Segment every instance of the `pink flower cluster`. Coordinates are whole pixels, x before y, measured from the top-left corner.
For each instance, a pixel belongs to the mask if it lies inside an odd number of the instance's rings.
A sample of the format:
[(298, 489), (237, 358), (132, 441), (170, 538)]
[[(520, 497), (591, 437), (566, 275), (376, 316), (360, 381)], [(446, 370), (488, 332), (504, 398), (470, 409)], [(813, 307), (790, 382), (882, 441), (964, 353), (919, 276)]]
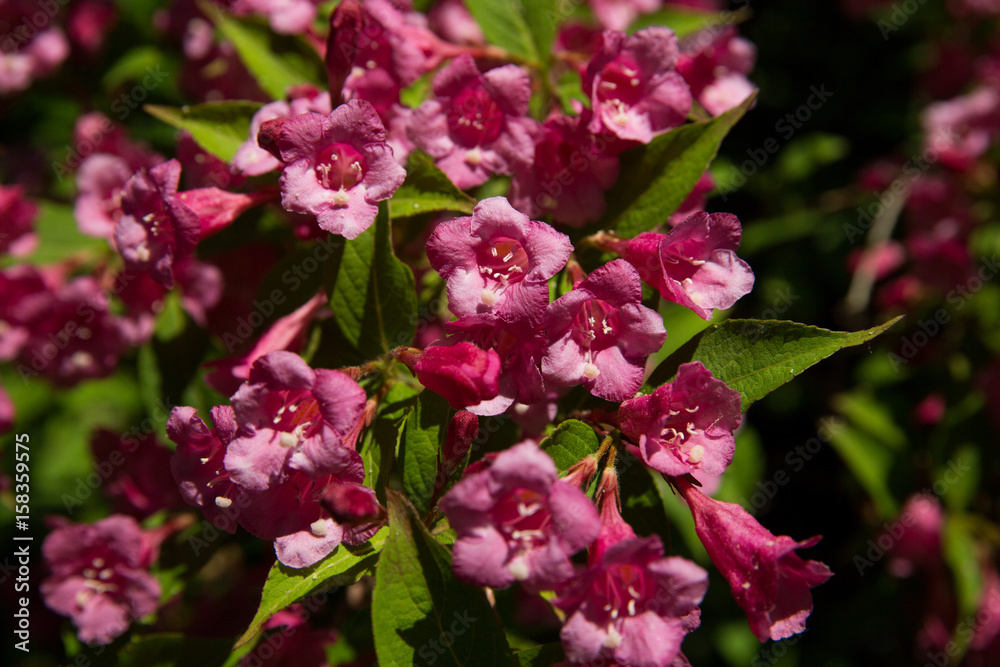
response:
[(189, 407), (174, 408), (167, 425), (168, 435), (178, 446), (170, 465), (185, 501), (201, 507), (208, 520), (233, 531), (232, 518), (260, 539), (273, 540), (278, 560), (292, 568), (309, 567), (333, 551), (341, 543), (364, 544), (378, 529), (382, 512), (372, 490), (363, 486), (364, 468), (354, 445), (365, 422), (366, 402), (365, 390), (341, 371), (310, 368), (299, 356), (287, 351), (271, 351), (253, 362), (247, 379), (230, 399), (233, 404), (213, 407), (211, 428)]

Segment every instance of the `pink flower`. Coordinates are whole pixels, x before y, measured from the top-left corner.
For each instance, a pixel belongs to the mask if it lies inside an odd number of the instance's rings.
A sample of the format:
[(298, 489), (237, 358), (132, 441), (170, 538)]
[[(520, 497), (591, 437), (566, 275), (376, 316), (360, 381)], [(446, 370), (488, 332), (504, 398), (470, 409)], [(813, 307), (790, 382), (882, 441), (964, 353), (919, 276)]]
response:
[(754, 282), (753, 272), (745, 262), (736, 256), (735, 250), (739, 245), (741, 230), (739, 220), (731, 214), (698, 212), (665, 234), (645, 232), (628, 241), (624, 254), (625, 259), (636, 268), (644, 281), (659, 291), (663, 298), (690, 308), (700, 317), (707, 320), (711, 318), (713, 309), (727, 309), (751, 290)]
[(125, 185), (122, 200), (122, 215), (117, 222), (114, 234), (115, 243), (129, 269), (150, 272), (165, 288), (172, 288), (174, 281), (172, 266), (175, 261), (191, 255), (200, 237), (200, 223), (197, 213), (176, 198), (181, 169), (178, 160), (170, 160), (150, 169), (137, 172)]
[(708, 586), (708, 575), (704, 569), (681, 557), (665, 557), (660, 537), (637, 538), (631, 527), (623, 521), (617, 506), (616, 479), (613, 471), (607, 470), (602, 480), (602, 491), (600, 533), (590, 552), (588, 569), (561, 589), (553, 603), (568, 614), (561, 636), (567, 659), (574, 663), (613, 662), (621, 665), (660, 667), (678, 664), (681, 643), (685, 635), (700, 624), (700, 605)]
[(233, 410), (230, 406), (215, 406), (211, 412), (214, 427), (210, 429), (197, 415), (194, 407), (174, 407), (166, 425), (167, 436), (178, 445), (169, 463), (172, 474), (183, 498), (188, 504), (201, 507), (205, 517), (217, 527), (232, 533), (236, 528), (227, 512), (242, 492), (230, 479), (224, 465), (226, 450), (236, 433), (237, 427)]
[(897, 577), (906, 577), (921, 569), (935, 576), (944, 564), (942, 549), (944, 515), (941, 504), (936, 497), (926, 494), (916, 494), (907, 499), (898, 519), (886, 527), (888, 539), (892, 540), (888, 565), (889, 572)]
[(11, 430), (15, 417), (15, 407), (9, 395), (2, 385), (0, 385), (0, 434), (3, 434)]
[(330, 114), (332, 110), (329, 92), (308, 91), (313, 93), (295, 97), (289, 101), (279, 100), (264, 105), (254, 113), (248, 132), (248, 138), (237, 151), (232, 160), (232, 166), (237, 172), (249, 176), (257, 176), (280, 168), (282, 164), (277, 158), (258, 144), (258, 134), (261, 126), (264, 122), (275, 119), (295, 116), (311, 112), (326, 115)]
[(677, 69), (691, 88), (691, 93), (706, 110), (713, 115), (718, 115), (740, 104), (753, 92), (754, 88), (745, 76), (753, 67), (756, 56), (756, 49), (750, 41), (738, 36), (735, 28), (730, 26), (714, 33), (710, 30), (696, 33), (682, 43)]
[(33, 229), (35, 219), (38, 213), (38, 207), (24, 196), (23, 186), (13, 185), (11, 186), (0, 186), (0, 253), (8, 252), (14, 256), (22, 256), (31, 253), (37, 245), (38, 239)]
[(47, 20), (37, 23), (38, 5), (30, 0), (8, 0), (0, 6), (0, 22), (4, 27), (4, 38), (0, 44), (0, 95), (5, 95), (27, 89), (34, 79), (49, 74), (61, 64), (69, 54), (70, 46), (62, 30), (55, 26), (47, 14), (42, 14)]
[(953, 99), (932, 104), (926, 108), (922, 115), (926, 150), (938, 153), (938, 159), (947, 166), (964, 171), (970, 169), (978, 158), (1000, 137), (1000, 91), (988, 86), (982, 86), (970, 93)]
[(594, 116), (590, 124), (591, 131), (596, 134), (607, 131), (622, 139), (649, 143), (653, 137), (683, 123), (691, 107), (691, 94), (683, 78), (674, 70), (678, 57), (678, 44), (674, 32), (665, 27), (651, 27), (639, 31), (632, 35), (610, 30), (603, 33), (603, 48), (591, 61), (586, 70), (583, 84), (584, 92), (590, 96)]
[(729, 583), (736, 602), (746, 612), (751, 629), (760, 641), (783, 639), (805, 630), (805, 623), (812, 610), (812, 601), (809, 589), (826, 581), (833, 574), (827, 566), (817, 561), (804, 561), (794, 553), (796, 549), (813, 546), (820, 540), (819, 536), (797, 542), (786, 536), (775, 536), (764, 528), (739, 505), (714, 500), (705, 496), (681, 476), (671, 480), (688, 504), (694, 519), (696, 531), (713, 562)]
[(583, 384), (594, 395), (610, 400), (619, 401), (631, 397), (641, 386), (646, 357), (661, 347), (667, 336), (661, 315), (641, 305), (641, 285), (638, 272), (623, 260), (616, 260), (599, 268), (570, 291), (549, 305), (545, 313), (544, 323), (549, 343), (542, 362), (542, 372), (546, 380), (561, 385)]
[(511, 184), (510, 197), (515, 207), (532, 217), (552, 214), (556, 221), (577, 227), (599, 219), (605, 210), (604, 192), (614, 184), (618, 176), (618, 160), (605, 152), (607, 143), (593, 135), (587, 128), (589, 113), (574, 117), (558, 115), (547, 120), (535, 137), (534, 161), (523, 163), (517, 168)]
[(593, 540), (597, 532), (597, 513), (591, 502), (577, 487), (559, 480), (553, 461), (533, 443), (524, 442), (500, 453), (488, 468), (467, 474), (442, 499), (440, 505), (458, 536), (453, 549), (453, 568), (459, 579), (481, 586), (504, 587), (521, 580), (531, 587), (542, 587), (566, 580), (575, 573), (569, 557)]
[(594, 13), (602, 26), (607, 30), (625, 31), (638, 16), (656, 11), (662, 5), (662, 0), (590, 0)]
[(499, 355), (493, 350), (484, 351), (470, 342), (458, 342), (452, 345), (436, 345), (426, 348), (415, 364), (416, 376), (425, 387), (445, 397), (453, 409), (459, 410), (476, 405), (496, 397), (499, 391), (499, 377), (501, 366)]
[(465, 189), (481, 184), (494, 174), (512, 174), (518, 164), (530, 162), (533, 152), (532, 134), (538, 124), (527, 116), (531, 87), (528, 72), (515, 65), (504, 65), (481, 74), (471, 56), (464, 54), (456, 58), (435, 76), (433, 87), (435, 99), (427, 101), (414, 111), (409, 136), (417, 147), (431, 155), (439, 166), (459, 188)]
[(321, 475), (353, 476), (358, 469), (363, 477), (362, 463), (349, 438), (357, 436), (357, 427), (366, 404), (365, 391), (347, 375), (339, 371), (323, 369), (313, 370), (296, 354), (285, 351), (273, 351), (256, 360), (251, 368), (248, 381), (231, 397), (239, 429), (229, 446), (225, 458), (225, 466), (234, 482), (250, 490), (261, 491), (281, 484), (295, 471), (301, 471), (314, 478)]
[(386, 133), (373, 107), (367, 102), (351, 101), (338, 107), (328, 116), (311, 113), (268, 121), (262, 125), (259, 141), (286, 164), (280, 180), (283, 206), (286, 210), (315, 215), (321, 229), (353, 240), (374, 222), (378, 209), (378, 202), (389, 198), (403, 182), (406, 173), (393, 158), (392, 149), (386, 145)]
[(483, 350), (495, 351), (500, 360), (500, 371), (497, 396), (468, 407), (469, 411), (480, 416), (498, 415), (512, 406), (515, 402), (530, 405), (545, 399), (545, 388), (539, 368), (540, 359), (544, 349), (544, 331), (538, 322), (525, 318), (506, 321), (489, 314), (468, 316), (446, 325), (455, 340), (470, 341)]
[(622, 402), (617, 418), (622, 431), (638, 448), (632, 447), (647, 465), (665, 474), (677, 476), (698, 471), (711, 476), (721, 475), (732, 459), (735, 447), (733, 432), (741, 422), (741, 395), (713, 376), (700, 361), (682, 364), (674, 380), (659, 387), (651, 394)]
[(114, 515), (90, 525), (66, 523), (49, 534), (42, 546), (43, 555), (52, 573), (41, 585), (41, 592), (47, 606), (60, 614), (71, 617), (78, 630), (80, 640), (88, 644), (107, 644), (125, 632), (132, 622), (154, 612), (159, 604), (160, 585), (148, 571), (157, 554), (158, 540), (145, 533), (133, 518), (120, 515)]
[(70, 6), (69, 13), (67, 17), (67, 29), (71, 42), (89, 54), (92, 54), (98, 50), (117, 22), (117, 10), (113, 4), (104, 0), (79, 0)]
[(266, 15), (271, 28), (278, 34), (302, 34), (309, 29), (316, 18), (317, 8), (320, 0), (235, 0), (230, 9), (238, 14), (251, 13), (258, 13)]
[(427, 241), (427, 255), (432, 266), (446, 280), (450, 309), (458, 318), (479, 314), (490, 314), (507, 321), (524, 318), (537, 320), (548, 302), (548, 280), (564, 266), (572, 250), (569, 238), (543, 222), (533, 221), (513, 208), (504, 197), (493, 197), (479, 201), (470, 217), (461, 217), (439, 224)]

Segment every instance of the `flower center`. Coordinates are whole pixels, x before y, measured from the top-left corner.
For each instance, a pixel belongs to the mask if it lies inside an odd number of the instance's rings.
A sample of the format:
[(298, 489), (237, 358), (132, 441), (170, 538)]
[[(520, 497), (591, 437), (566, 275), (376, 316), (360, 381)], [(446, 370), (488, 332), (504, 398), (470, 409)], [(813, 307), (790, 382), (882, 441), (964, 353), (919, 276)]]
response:
[(503, 114), (496, 103), (479, 82), (467, 87), (452, 99), (450, 108), (447, 114), (448, 125), (451, 133), (463, 147), (473, 147), (492, 143), (499, 136), (503, 122)]
[(642, 611), (636, 607), (644, 599), (647, 586), (642, 568), (628, 564), (624, 564), (611, 567), (606, 571), (603, 586), (603, 591), (599, 591), (605, 602), (603, 610), (608, 613), (611, 619), (615, 620), (622, 616), (633, 616)]
[[(511, 284), (521, 281), (530, 267), (530, 261), (520, 242), (510, 238), (501, 236), (493, 238), (488, 245), (480, 247), (477, 253), (480, 273), (485, 277), (487, 290), (495, 295)], [(484, 302), (488, 301), (484, 290)]]
[(583, 348), (599, 350), (613, 345), (617, 338), (617, 331), (619, 327), (617, 312), (613, 306), (599, 299), (591, 299), (584, 303), (578, 312), (573, 323), (573, 337)]
[(630, 59), (619, 57), (601, 70), (597, 91), (598, 100), (611, 112), (612, 120), (617, 124), (623, 126), (628, 122), (628, 110), (640, 102), (644, 95), (644, 86), (639, 67)]
[(701, 407), (696, 405), (692, 408), (684, 406), (674, 406), (680, 409), (668, 409), (666, 414), (663, 418), (660, 434), (665, 443), (671, 446), (676, 456), (683, 461), (692, 465), (696, 465), (702, 462), (705, 452), (704, 446), (698, 445), (691, 445), (688, 441), (698, 427), (691, 419), (695, 419), (695, 415)]
[[(366, 169), (366, 164), (363, 156), (353, 147), (347, 144), (335, 143), (322, 150), (316, 157), (315, 173), (318, 181), (326, 189), (343, 192), (352, 188), (363, 180)], [(341, 202), (337, 200), (338, 204), (345, 205), (347, 201)]]
[(303, 390), (286, 391), (283, 404), (273, 418), (273, 428), (278, 432), (281, 446), (288, 448), (297, 448), (303, 441), (312, 437), (318, 433), (322, 419), (318, 404), (310, 391)]
[(544, 502), (544, 496), (534, 491), (523, 488), (517, 488), (509, 493), (497, 503), (493, 510), (495, 523), (506, 538), (511, 547), (520, 550), (527, 550), (547, 542), (546, 528), (550, 522), (550, 516)]

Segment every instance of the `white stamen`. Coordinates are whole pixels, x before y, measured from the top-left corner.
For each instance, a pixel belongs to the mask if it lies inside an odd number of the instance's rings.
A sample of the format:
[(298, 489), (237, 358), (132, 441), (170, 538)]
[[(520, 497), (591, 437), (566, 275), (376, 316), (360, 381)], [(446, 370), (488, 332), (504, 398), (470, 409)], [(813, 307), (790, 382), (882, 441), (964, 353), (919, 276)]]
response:
[(109, 568), (103, 568), (98, 574), (98, 578), (102, 580), (106, 581), (112, 577), (114, 573), (113, 569)]
[(592, 380), (596, 378), (600, 375), (600, 371), (598, 367), (592, 363), (585, 363), (583, 374), (588, 380)]
[(508, 570), (513, 578), (518, 581), (523, 581), (527, 579), (530, 573), (527, 565), (523, 558), (515, 558), (508, 566)]
[(607, 634), (602, 643), (605, 648), (614, 649), (621, 645), (623, 638), (616, 628), (610, 627)]
[(745, 590), (749, 589), (751, 585), (750, 582), (745, 582), (742, 584), (742, 588)]
[(287, 448), (291, 448), (297, 446), (299, 441), (295, 434), (288, 432), (281, 432), (280, 436), (279, 441), (280, 446)]
[(482, 153), (478, 146), (466, 151), (465, 158), (465, 162), (472, 166), (477, 166), (481, 163), (483, 158)]
[(502, 260), (503, 262), (507, 262), (511, 259), (512, 259), (514, 255), (513, 251), (509, 251), (503, 258)]
[(135, 253), (137, 258), (140, 262), (145, 262), (149, 260), (151, 256), (150, 250), (146, 244), (143, 243), (137, 246)]
[(347, 206), (350, 200), (350, 196), (343, 188), (333, 193), (332, 199), (334, 204), (339, 207)]
[(688, 459), (689, 463), (696, 464), (700, 463), (703, 459), (704, 455), (704, 447), (700, 445), (694, 445), (691, 449), (688, 455)]
[(100, 568), (104, 566), (105, 562), (103, 558), (94, 558), (92, 561), (92, 565), (96, 568)]
[(95, 363), (94, 357), (90, 353), (80, 350), (72, 354), (70, 360), (73, 365), (78, 368), (83, 368), (91, 366)]
[(490, 251), (491, 249), (491, 254), (493, 257), (497, 257), (498, 256), (498, 252), (495, 246), (491, 246)]
[(231, 506), (233, 501), (225, 497), (219, 496), (215, 498), (215, 502), (216, 506), (222, 509), (226, 509)]
[(484, 305), (489, 306), (493, 306), (496, 302), (498, 298), (495, 292), (488, 289), (483, 289), (481, 295), (481, 300)]
[(630, 616), (634, 616), (636, 613), (636, 599), (632, 599), (628, 601), (627, 609)]
[(203, 464), (205, 464), (211, 459), (208, 457), (203, 457), (205, 458), (200, 458), (200, 462)]
[(327, 526), (326, 521), (322, 519), (318, 519), (318, 520), (310, 524), (310, 530), (314, 536), (319, 537), (325, 537), (327, 533)]

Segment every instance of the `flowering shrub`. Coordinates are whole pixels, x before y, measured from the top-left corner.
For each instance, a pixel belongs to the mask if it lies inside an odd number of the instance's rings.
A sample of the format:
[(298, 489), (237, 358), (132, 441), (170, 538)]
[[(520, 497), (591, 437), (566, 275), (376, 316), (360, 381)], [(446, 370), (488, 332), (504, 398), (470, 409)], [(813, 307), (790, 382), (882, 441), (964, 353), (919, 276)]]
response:
[[(31, 434), (31, 502), (44, 499), (46, 522), (28, 510), (28, 457), (11, 457), (17, 530), (36, 532), (40, 551), (36, 580), (50, 627), (72, 624), (63, 634), (69, 657), (107, 651), (123, 664), (707, 665), (717, 638), (731, 665), (760, 659), (831, 620), (817, 617), (852, 564), (861, 575), (885, 554), (890, 576), (930, 581), (926, 614), (917, 644), (948, 652), (959, 614), (988, 608), (999, 587), (994, 526), (968, 511), (975, 490), (890, 488), (889, 455), (908, 446), (887, 411), (865, 404), (864, 388), (845, 390), (819, 408), (847, 417), (823, 442), (831, 442), (854, 474), (844, 484), (888, 521), (909, 496), (899, 522), (883, 527), (892, 540), (861, 567), (820, 535), (838, 526), (818, 512), (825, 501), (803, 494), (796, 523), (756, 514), (786, 481), (760, 481), (765, 460), (749, 408), (771, 415), (807, 378), (795, 378), (842, 348), (883, 345), (900, 316), (952, 297), (949, 286), (987, 280), (972, 251), (1000, 238), (974, 235), (981, 210), (969, 202), (996, 184), (1000, 69), (995, 51), (978, 63), (970, 85), (928, 105), (916, 125), (934, 162), (912, 175), (913, 165), (885, 159), (864, 169), (851, 193), (825, 192), (816, 210), (907, 178), (846, 240), (868, 240), (832, 279), (807, 266), (789, 283), (793, 292), (818, 294), (826, 282), (845, 283), (838, 330), (779, 318), (766, 251), (804, 233), (801, 221), (753, 220), (752, 186), (724, 211), (710, 194), (731, 192), (725, 161), (715, 158), (765, 101), (754, 87), (757, 45), (739, 34), (744, 15), (707, 0), (266, 0), (142, 3), (72, 0), (39, 26), (27, 0), (1, 4), (0, 98), (42, 106), (54, 99), (48, 88), (77, 57), (101, 67), (109, 91), (134, 83), (119, 99), (85, 93), (65, 107), (67, 154), (51, 162), (56, 183), (25, 158), (24, 177), (0, 185), (0, 433)], [(981, 621), (962, 639), (961, 652), (985, 662), (1000, 636), (1000, 623)], [(912, 420), (930, 426), (946, 422), (955, 395), (924, 395)], [(945, 344), (883, 354), (890, 367), (917, 363)], [(994, 395), (1000, 378), (996, 361), (981, 379), (982, 395)], [(816, 451), (796, 448), (783, 458), (797, 472)], [(929, 445), (928, 461), (951, 449), (950, 433)], [(821, 304), (803, 318), (830, 325)], [(857, 21), (876, 8), (844, 8)], [(990, 11), (972, 2), (951, 11)]]

